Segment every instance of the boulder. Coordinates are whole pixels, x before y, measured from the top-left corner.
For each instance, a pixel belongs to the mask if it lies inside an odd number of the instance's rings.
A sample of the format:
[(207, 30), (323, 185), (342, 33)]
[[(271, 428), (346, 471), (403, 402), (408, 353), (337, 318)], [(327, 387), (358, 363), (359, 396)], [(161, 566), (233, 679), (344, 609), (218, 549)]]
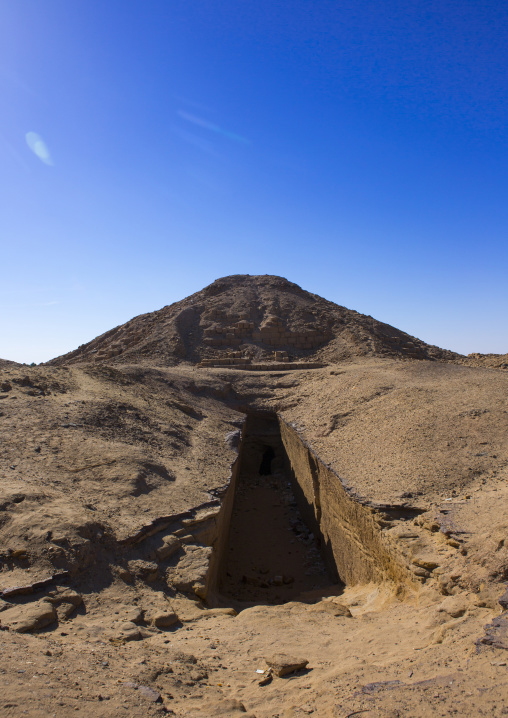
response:
[(265, 659), (268, 665), (278, 677), (282, 677), (303, 669), (308, 665), (308, 660), (304, 659), (300, 657), (296, 657), (280, 653), (282, 654), (276, 654)]
[(342, 604), (331, 601), (322, 601), (318, 603), (311, 606), (309, 610), (313, 612), (325, 613), (331, 616), (338, 617), (353, 617), (348, 607)]
[(43, 599), (35, 603), (16, 606), (7, 609), (0, 614), (0, 622), (2, 627), (6, 627), (13, 631), (21, 633), (37, 631), (49, 625), (57, 620), (57, 613), (52, 603), (45, 599)]

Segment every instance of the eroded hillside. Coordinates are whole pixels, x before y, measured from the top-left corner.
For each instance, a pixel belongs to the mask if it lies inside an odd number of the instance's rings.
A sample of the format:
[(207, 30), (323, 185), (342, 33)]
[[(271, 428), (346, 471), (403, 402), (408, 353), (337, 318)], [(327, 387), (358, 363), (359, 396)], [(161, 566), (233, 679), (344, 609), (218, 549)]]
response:
[(211, 364), (221, 361), (240, 364), (271, 361), (285, 362), (302, 360), (335, 361), (358, 356), (384, 356), (446, 360), (458, 358), (458, 354), (432, 346), (393, 327), (310, 293), (281, 277), (269, 276), (234, 275), (217, 280), (204, 289), (181, 301), (154, 312), (136, 317), (125, 324), (109, 331), (66, 355), (53, 360), (50, 364), (61, 365), (85, 361), (102, 362), (147, 362), (158, 365), (175, 365), (181, 362), (206, 363)]

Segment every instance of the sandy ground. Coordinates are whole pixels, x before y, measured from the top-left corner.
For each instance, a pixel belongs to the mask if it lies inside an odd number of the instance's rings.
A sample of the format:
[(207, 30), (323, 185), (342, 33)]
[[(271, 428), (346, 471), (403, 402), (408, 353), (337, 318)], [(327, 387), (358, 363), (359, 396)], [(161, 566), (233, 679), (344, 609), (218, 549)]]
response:
[[(508, 579), (507, 467), (508, 377), (503, 370), (424, 362), (364, 358), (311, 371), (258, 372), (182, 367), (115, 366), (33, 367), (3, 366), (0, 370), (0, 508), (1, 564), (0, 581), (1, 715), (10, 716), (143, 716), (167, 713), (179, 716), (250, 715), (258, 718), (300, 716), (500, 716), (508, 713), (506, 608), (498, 603)], [(245, 408), (276, 410), (365, 503), (404, 504), (419, 509), (413, 520), (379, 522), (382, 539), (405, 557), (409, 579), (403, 591), (393, 582), (330, 588), (308, 532), (295, 533), (298, 517), (280, 475), (255, 475), (238, 495), (245, 505), (233, 533), (232, 583), (208, 605), (197, 596), (212, 550), (206, 538), (221, 503), (237, 453), (231, 436), (241, 427)], [(267, 675), (267, 659), (279, 652), (308, 661), (307, 669), (258, 685)], [(295, 579), (292, 583), (256, 585), (281, 574)], [(308, 595), (321, 574), (327, 587)], [(22, 621), (32, 626), (26, 634), (16, 631)], [(427, 568), (412, 562), (426, 556)], [(304, 577), (312, 565), (318, 573)], [(16, 585), (26, 591), (8, 593)]]
[[(78, 615), (54, 631), (31, 636), (5, 632), (2, 636), (2, 716), (68, 715), (71, 710), (78, 714), (99, 716), (173, 714), (178, 716), (233, 715), (245, 711), (260, 718), (313, 715), (345, 718), (359, 712), (374, 716), (397, 716), (506, 715), (507, 709), (506, 650), (474, 646), (495, 613), (490, 609), (477, 607), (471, 597), (447, 598), (427, 592), (404, 604), (394, 601), (387, 586), (372, 586), (346, 590), (339, 601), (350, 605), (353, 617), (338, 617), (327, 611), (328, 601), (310, 605), (294, 602), (279, 606), (257, 606), (242, 611), (237, 617), (210, 615), (198, 609), (178, 626), (141, 641), (114, 644), (107, 639), (105, 616), (122, 608), (117, 591), (105, 590), (98, 601), (88, 597), (86, 614)], [(265, 687), (258, 684), (263, 675), (256, 672), (268, 668), (265, 659), (281, 651), (310, 661), (307, 669), (281, 679), (276, 677)]]

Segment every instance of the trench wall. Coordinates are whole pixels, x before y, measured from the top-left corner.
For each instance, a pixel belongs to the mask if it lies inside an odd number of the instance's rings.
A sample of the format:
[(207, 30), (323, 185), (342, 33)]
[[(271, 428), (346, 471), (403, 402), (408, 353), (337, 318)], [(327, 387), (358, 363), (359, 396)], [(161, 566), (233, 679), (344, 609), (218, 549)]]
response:
[(204, 593), (201, 597), (206, 599), (210, 605), (215, 605), (219, 585), (224, 567), (224, 563), (228, 547), (232, 512), (233, 510), (239, 470), (241, 464), (243, 441), (245, 430), (244, 422), (238, 456), (232, 465), (230, 482), (222, 498), (220, 511), (215, 519), (214, 534), (210, 543), (214, 547), (211, 555)]
[(401, 583), (412, 581), (411, 574), (404, 559), (394, 542), (383, 538), (379, 523), (380, 514), (374, 509), (361, 503), (358, 499), (350, 496), (337, 475), (319, 459), (303, 442), (295, 430), (279, 417), (281, 436), (285, 449), (294, 492), (304, 519), (320, 539), (324, 557), (331, 572), (335, 572), (340, 580), (348, 585), (389, 580)]

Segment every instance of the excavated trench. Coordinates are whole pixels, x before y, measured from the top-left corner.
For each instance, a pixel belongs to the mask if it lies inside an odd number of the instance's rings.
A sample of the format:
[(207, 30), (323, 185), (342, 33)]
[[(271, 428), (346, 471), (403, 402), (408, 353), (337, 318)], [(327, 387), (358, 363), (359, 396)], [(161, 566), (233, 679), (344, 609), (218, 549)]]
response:
[(402, 507), (376, 507), (364, 502), (344, 485), (339, 476), (319, 459), (303, 441), (295, 429), (274, 413), (248, 413), (244, 424), (238, 458), (233, 468), (232, 478), (218, 518), (217, 533), (207, 584), (206, 596), (210, 603), (238, 602), (278, 604), (293, 600), (311, 600), (327, 594), (337, 594), (346, 585), (390, 580), (400, 585), (415, 583), (398, 545), (382, 531), (391, 520), (409, 520), (415, 515)]
[(300, 594), (326, 588), (338, 581), (335, 572), (327, 570), (319, 549), (319, 540), (312, 528), (304, 522), (294, 492), (291, 472), (276, 415), (248, 415), (246, 422), (240, 454), (234, 501), (219, 586), (222, 595), (241, 601), (280, 603), (291, 600)]

